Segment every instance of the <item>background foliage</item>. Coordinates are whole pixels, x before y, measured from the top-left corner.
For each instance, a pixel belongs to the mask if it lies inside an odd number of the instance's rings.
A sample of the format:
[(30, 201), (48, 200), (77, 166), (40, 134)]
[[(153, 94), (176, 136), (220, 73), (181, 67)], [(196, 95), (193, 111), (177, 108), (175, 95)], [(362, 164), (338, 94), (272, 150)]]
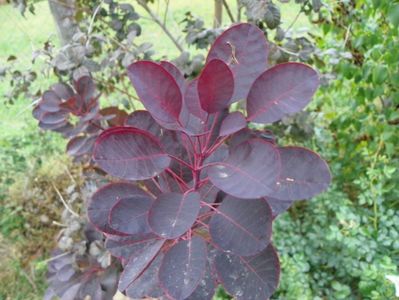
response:
[[(308, 202), (298, 203), (275, 221), (274, 241), (281, 256), (283, 273), (280, 287), (273, 299), (394, 299), (394, 287), (384, 276), (391, 274), (398, 275), (399, 255), (398, 170), (399, 78), (399, 50), (398, 46), (399, 4), (388, 0), (326, 1), (319, 7), (319, 1), (296, 0), (286, 5), (277, 1), (241, 1), (252, 20), (264, 27), (271, 41), (292, 54), (280, 50), (275, 59), (305, 60), (315, 66), (323, 75), (324, 84), (306, 114), (295, 120), (286, 120), (273, 129), (285, 133), (283, 144), (300, 143), (306, 135), (305, 146), (314, 149), (327, 159), (332, 170), (334, 184), (327, 193)], [(42, 184), (60, 179), (48, 173), (49, 166), (43, 163), (44, 157), (58, 159), (64, 148), (64, 141), (52, 133), (38, 133), (36, 125), (30, 115), (30, 104), (25, 95), (25, 84), (30, 84), (28, 96), (33, 96), (40, 90), (44, 90), (57, 78), (51, 73), (41, 72), (39, 65), (50, 61), (38, 59), (31, 67), (31, 49), (40, 50), (55, 31), (45, 1), (35, 4), (36, 15), (25, 14), (25, 19), (9, 6), (0, 6), (1, 31), (0, 48), (0, 69), (19, 70), (16, 74), (6, 71), (6, 80), (0, 81), (0, 93), (6, 95), (0, 113), (1, 120), (0, 141), (0, 183), (2, 252), (10, 253), (0, 263), (7, 266), (1, 273), (0, 299), (33, 299), (46, 289), (43, 278), (47, 253), (43, 251), (27, 260), (21, 260), (21, 248), (28, 247), (25, 237), (32, 234), (32, 222), (49, 238), (55, 230), (53, 225), (37, 222), (37, 210), (30, 214), (25, 202), (35, 203), (28, 207), (42, 207), (43, 198), (35, 194), (20, 201), (15, 191), (28, 188), (33, 191), (39, 187), (51, 189), (51, 184)], [(167, 19), (174, 34), (186, 30), (185, 40), (195, 44), (187, 47), (183, 37), (179, 40), (188, 52), (180, 57), (187, 69), (195, 73), (195, 68), (189, 65), (195, 55), (200, 55), (216, 33), (211, 28), (213, 18), (211, 5), (205, 1), (171, 1)], [(135, 42), (138, 46), (151, 41), (155, 46), (144, 50), (155, 50), (151, 58), (178, 57), (181, 52), (150, 18), (143, 7), (135, 5), (138, 14), (146, 17), (136, 20), (143, 30)], [(109, 103), (129, 102), (128, 96), (120, 93), (114, 88), (123, 87), (123, 83), (112, 82), (112, 73), (100, 73), (99, 78), (105, 82), (103, 90)], [(161, 1), (148, 5), (162, 17), (166, 2)], [(294, 40), (304, 26), (309, 29), (306, 36), (313, 46), (309, 46), (306, 40)], [(56, 207), (50, 216), (63, 209), (55, 194), (49, 196)], [(250, 5), (266, 3), (269, 7), (260, 15), (250, 14), (261, 11)], [(59, 43), (53, 35), (54, 50), (58, 51)], [(105, 44), (114, 45), (113, 52), (119, 49), (112, 39)], [(224, 25), (231, 23), (225, 10)], [(274, 6), (282, 8), (280, 18)], [(236, 1), (228, 1), (234, 11)], [(31, 84), (29, 80), (29, 76), (38, 77)], [(202, 16), (204, 24), (195, 19)], [(289, 34), (281, 35), (288, 29), (292, 29)], [(13, 78), (13, 87), (8, 86)], [(191, 15), (184, 14), (191, 9)], [(25, 278), (16, 281), (11, 278)], [(224, 298), (222, 291), (218, 297)]]

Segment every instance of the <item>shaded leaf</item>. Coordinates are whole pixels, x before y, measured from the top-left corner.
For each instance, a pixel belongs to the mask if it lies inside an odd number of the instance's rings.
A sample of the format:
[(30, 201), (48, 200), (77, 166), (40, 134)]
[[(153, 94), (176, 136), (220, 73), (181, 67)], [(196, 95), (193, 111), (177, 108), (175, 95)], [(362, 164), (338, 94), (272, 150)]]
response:
[(128, 183), (111, 183), (101, 188), (94, 193), (88, 204), (87, 212), (89, 220), (97, 229), (105, 233), (112, 234), (120, 234), (110, 227), (108, 223), (108, 217), (111, 209), (119, 200), (124, 198), (128, 198), (137, 194), (141, 194), (142, 190), (134, 184)]
[(151, 243), (145, 244), (132, 255), (128, 262), (125, 266), (123, 271), (120, 277), (118, 288), (121, 291), (125, 291), (133, 281), (139, 277), (140, 275), (147, 267), (158, 253), (164, 243), (164, 240), (155, 240)]
[(204, 276), (206, 265), (206, 258), (207, 254), (206, 249), (206, 244), (204, 240), (197, 236), (195, 236), (190, 239), (180, 241), (166, 252), (161, 266), (159, 272), (159, 279), (162, 287), (169, 296), (174, 299), (179, 300), (185, 299), (192, 294)]
[(154, 136), (147, 132), (139, 129), (128, 127), (114, 127), (103, 132), (98, 138), (94, 147), (93, 158), (98, 165), (106, 172), (111, 175), (124, 179), (133, 180), (138, 180), (147, 179), (155, 176), (168, 167), (170, 163), (170, 159), (166, 153), (162, 150), (159, 142)]
[(269, 299), (276, 289), (279, 283), (280, 269), (279, 262), (277, 254), (272, 245), (269, 245), (264, 251), (256, 255), (247, 257), (242, 257), (227, 253), (219, 252), (215, 260), (215, 265), (219, 279), (228, 293), (238, 300), (248, 300)]
[(179, 129), (180, 125), (179, 117), (182, 107), (182, 94), (175, 79), (161, 66), (153, 62), (147, 61), (140, 61), (130, 65), (128, 68), (128, 75), (140, 99), (145, 107), (162, 127), (173, 130)]
[(196, 191), (184, 194), (176, 193), (164, 193), (158, 196), (150, 210), (148, 219), (151, 228), (155, 233), (164, 238), (173, 239), (178, 237), (185, 233), (194, 223), (198, 215), (200, 208), (200, 196)]
[(256, 254), (265, 249), (270, 242), (272, 231), (272, 212), (267, 202), (263, 199), (258, 199), (244, 200), (235, 198), (231, 196), (226, 196), (223, 200), (222, 204), (218, 207), (216, 212), (211, 219), (209, 225), (209, 231), (213, 242), (224, 251), (232, 252), (237, 255), (247, 256)]
[(220, 136), (224, 136), (232, 134), (246, 127), (246, 120), (244, 115), (240, 112), (236, 111), (237, 112), (233, 112), (226, 116), (226, 117), (222, 122), (219, 134)]

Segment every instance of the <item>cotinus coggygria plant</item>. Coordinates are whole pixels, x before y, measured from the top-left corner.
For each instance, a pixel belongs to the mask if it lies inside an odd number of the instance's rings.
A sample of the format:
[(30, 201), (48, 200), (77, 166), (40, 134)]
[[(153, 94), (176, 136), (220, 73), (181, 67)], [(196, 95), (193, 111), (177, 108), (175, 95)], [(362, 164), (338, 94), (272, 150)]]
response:
[[(211, 47), (205, 67), (197, 78), (188, 82), (175, 66), (167, 62), (138, 61), (128, 67), (128, 75), (146, 111), (136, 111), (129, 115), (124, 125), (105, 130), (98, 136), (93, 149), (93, 160), (100, 168), (113, 177), (122, 180), (103, 186), (93, 195), (88, 208), (88, 217), (92, 224), (106, 235), (106, 248), (123, 262), (124, 269), (119, 280), (118, 289), (133, 299), (148, 297), (175, 299), (212, 299), (217, 284), (222, 284), (226, 291), (236, 299), (251, 300), (267, 300), (278, 286), (280, 270), (278, 256), (271, 243), (272, 221), (277, 214), (285, 209), (294, 201), (308, 199), (325, 190), (330, 183), (330, 173), (327, 165), (316, 153), (301, 147), (279, 147), (269, 131), (249, 130), (248, 123), (270, 124), (303, 109), (311, 99), (319, 84), (318, 75), (311, 67), (298, 63), (285, 63), (268, 68), (268, 46), (262, 32), (255, 26), (248, 24), (238, 24), (225, 31)], [(246, 112), (228, 110), (231, 104), (241, 100), (246, 101)]]

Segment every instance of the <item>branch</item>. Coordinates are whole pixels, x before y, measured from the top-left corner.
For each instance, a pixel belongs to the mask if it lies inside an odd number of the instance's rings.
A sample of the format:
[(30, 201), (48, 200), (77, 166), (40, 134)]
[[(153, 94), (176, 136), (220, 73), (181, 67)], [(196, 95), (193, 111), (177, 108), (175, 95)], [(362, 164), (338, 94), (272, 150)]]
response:
[(225, 1), (227, 0), (223, 0), (223, 5), (225, 8), (230, 19), (232, 23), (235, 23), (234, 17), (227, 2)]
[(69, 207), (67, 203), (58, 189), (55, 185), (56, 184), (52, 183), (53, 187), (58, 195), (65, 208), (73, 215), (78, 218), (80, 218), (79, 214), (78, 214)]
[(165, 33), (171, 40), (175, 45), (180, 52), (184, 52), (184, 50), (183, 48), (177, 40), (168, 29), (162, 22), (157, 15), (153, 13), (149, 6), (142, 0), (136, 0), (138, 4), (144, 8), (151, 17), (154, 22), (158, 24)]

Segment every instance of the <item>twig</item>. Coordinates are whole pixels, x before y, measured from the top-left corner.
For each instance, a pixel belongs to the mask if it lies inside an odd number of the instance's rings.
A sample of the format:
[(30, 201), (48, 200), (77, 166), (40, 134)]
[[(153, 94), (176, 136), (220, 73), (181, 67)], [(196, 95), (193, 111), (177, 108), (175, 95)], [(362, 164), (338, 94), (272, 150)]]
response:
[(294, 25), (297, 21), (299, 17), (302, 12), (302, 6), (301, 8), (297, 14), (294, 19), (291, 23), (287, 28), (285, 31), (286, 34)]
[(86, 48), (89, 44), (90, 40), (90, 35), (92, 31), (94, 23), (95, 18), (98, 13), (101, 6), (104, 1), (105, 0), (102, 0), (98, 5), (95, 10), (90, 21), (89, 27), (87, 33), (87, 37)]
[(69, 252), (64, 252), (64, 253), (57, 255), (43, 261), (42, 262), (42, 263), (46, 263), (46, 264), (52, 261), (65, 256), (71, 253)]
[(225, 1), (227, 0), (223, 0), (223, 4), (231, 21), (233, 23), (235, 23), (235, 20), (233, 15), (227, 2)]
[(142, 0), (136, 0), (138, 4), (144, 8), (151, 17), (153, 21), (161, 27), (161, 28), (165, 33), (171, 40), (180, 52), (184, 52), (184, 50), (177, 40), (168, 29), (162, 22), (157, 15), (153, 13), (149, 6)]
[(70, 213), (78, 218), (80, 218), (79, 214), (78, 214), (69, 207), (62, 195), (58, 189), (55, 185), (56, 184), (52, 183), (53, 187), (58, 195), (60, 199), (64, 206)]

